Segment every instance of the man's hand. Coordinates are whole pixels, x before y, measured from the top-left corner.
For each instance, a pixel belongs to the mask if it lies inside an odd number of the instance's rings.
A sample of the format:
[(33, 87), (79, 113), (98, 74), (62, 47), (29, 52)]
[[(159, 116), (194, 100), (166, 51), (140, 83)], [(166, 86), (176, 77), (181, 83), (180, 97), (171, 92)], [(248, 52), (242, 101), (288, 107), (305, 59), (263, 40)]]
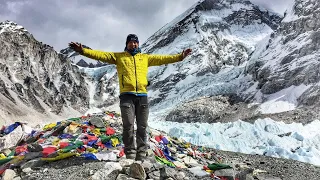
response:
[(69, 42), (69, 47), (75, 51), (81, 54), (83, 54), (83, 49), (82, 44), (71, 42), (70, 44)]
[(183, 59), (189, 55), (190, 53), (191, 55), (192, 49), (189, 48), (185, 50), (182, 52)]

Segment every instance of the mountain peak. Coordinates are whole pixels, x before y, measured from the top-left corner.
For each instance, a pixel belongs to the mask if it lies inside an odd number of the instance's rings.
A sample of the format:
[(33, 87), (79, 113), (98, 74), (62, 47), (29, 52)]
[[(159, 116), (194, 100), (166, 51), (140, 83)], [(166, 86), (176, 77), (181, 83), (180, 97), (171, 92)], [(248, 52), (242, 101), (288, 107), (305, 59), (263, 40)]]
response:
[(27, 32), (27, 31), (23, 26), (19, 25), (16, 23), (12, 21), (7, 20), (3, 22), (0, 22), (0, 34), (4, 32), (21, 32), (19, 33)]

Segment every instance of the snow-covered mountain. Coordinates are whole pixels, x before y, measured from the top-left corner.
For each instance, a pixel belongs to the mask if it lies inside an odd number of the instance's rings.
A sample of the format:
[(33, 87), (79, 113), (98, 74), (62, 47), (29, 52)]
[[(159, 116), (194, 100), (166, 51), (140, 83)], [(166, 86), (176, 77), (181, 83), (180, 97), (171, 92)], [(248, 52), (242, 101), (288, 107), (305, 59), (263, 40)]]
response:
[[(72, 63), (78, 65), (76, 66), (85, 67), (93, 68), (100, 67), (108, 65), (108, 64), (100, 62), (100, 61), (93, 60), (85, 57), (79, 57), (79, 53), (75, 52), (69, 47), (66, 48), (61, 50), (60, 50), (59, 54), (60, 54), (66, 58), (68, 58)], [(81, 45), (85, 48), (91, 49), (91, 48), (85, 45)]]
[(236, 0), (215, 1), (211, 0), (202, 0), (151, 36), (142, 46), (144, 52), (163, 54), (180, 52), (186, 48), (193, 48), (193, 54), (182, 62), (160, 67), (150, 68), (149, 74), (152, 86), (148, 89), (151, 101), (151, 116), (153, 120), (164, 120), (183, 122), (206, 122), (231, 121), (240, 119), (248, 121), (253, 121), (260, 117), (271, 117), (277, 120), (288, 122), (306, 122), (319, 117), (316, 112), (319, 94), (318, 84), (319, 80), (319, 10), (319, 2), (311, 0), (298, 0), (286, 11), (285, 18), (253, 4), (248, 1)]
[(37, 41), (27, 30), (13, 22), (9, 21), (0, 23), (0, 75), (1, 95), (0, 93), (1, 105), (0, 116), (4, 121), (0, 122), (6, 124), (12, 121), (24, 121), (35, 122), (41, 120), (57, 119), (57, 117), (68, 117), (72, 114), (74, 115), (84, 113), (89, 107), (88, 86), (84, 76), (78, 71), (78, 67), (71, 64), (67, 59), (60, 55), (50, 46)]
[[(255, 50), (256, 44), (268, 36), (276, 30), (280, 24), (281, 17), (275, 13), (269, 11), (253, 4), (249, 1), (235, 0), (218, 1), (212, 0), (203, 0), (196, 4), (184, 13), (158, 31), (145, 42), (142, 46), (144, 51), (151, 53), (165, 54), (166, 53), (177, 53), (186, 48), (193, 48), (193, 54), (182, 62), (180, 63), (150, 69), (150, 78), (152, 85), (149, 90), (150, 94), (153, 114), (155, 118), (163, 119), (166, 115), (166, 120), (179, 121), (190, 121), (190, 119), (198, 120), (206, 122), (214, 122), (221, 117), (226, 110), (230, 110), (234, 112), (231, 104), (243, 102), (247, 99), (254, 95), (254, 92), (246, 93), (245, 90), (252, 86), (254, 82), (252, 78), (244, 73), (249, 59)], [(196, 101), (199, 103), (187, 104), (191, 101)], [(214, 98), (219, 95), (226, 97)]]
[[(263, 102), (273, 99), (272, 94), (288, 89), (296, 93), (287, 93), (275, 101), (272, 101), (273, 104), (285, 101), (295, 100), (288, 102), (293, 105), (286, 110), (291, 110), (295, 107), (308, 107), (313, 108), (319, 106), (319, 84), (320, 76), (319, 72), (320, 62), (320, 24), (319, 20), (320, 16), (320, 5), (319, 1), (313, 0), (296, 0), (292, 7), (286, 11), (286, 16), (282, 21), (280, 27), (257, 45), (257, 49), (251, 57), (248, 63), (247, 72), (252, 75), (254, 81), (257, 82), (256, 87), (259, 91), (259, 95), (255, 97), (258, 101)], [(258, 99), (262, 93), (263, 99)]]
[[(318, 117), (316, 110), (319, 106), (314, 106), (318, 99), (318, 79), (317, 75), (318, 45), (317, 37), (319, 24), (318, 22), (317, 1), (307, 0), (297, 1), (289, 7), (284, 17), (253, 4), (249, 1), (235, 0), (216, 1), (212, 0), (202, 0), (159, 30), (141, 46), (143, 51), (147, 53), (164, 54), (178, 53), (187, 48), (193, 48), (193, 54), (182, 62), (149, 69), (149, 79), (151, 83), (149, 90), (152, 120), (165, 120), (183, 122), (205, 122), (232, 121), (240, 119), (251, 122), (260, 117), (270, 117), (277, 120), (288, 122), (305, 122)], [(118, 93), (117, 81), (115, 74), (104, 76), (100, 73), (111, 71), (107, 68), (97, 68), (98, 77), (102, 77), (96, 85), (101, 90), (111, 86), (107, 92), (94, 97), (103, 97), (99, 104), (100, 108), (116, 102)], [(89, 74), (95, 74), (94, 68)], [(105, 98), (113, 98), (108, 102)]]

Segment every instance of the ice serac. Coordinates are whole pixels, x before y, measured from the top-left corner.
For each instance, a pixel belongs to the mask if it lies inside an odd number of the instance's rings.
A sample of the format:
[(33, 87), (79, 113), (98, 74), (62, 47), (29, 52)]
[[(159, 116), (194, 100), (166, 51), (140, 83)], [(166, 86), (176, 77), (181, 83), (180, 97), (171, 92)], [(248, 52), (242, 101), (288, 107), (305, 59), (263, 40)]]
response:
[(2, 119), (11, 119), (12, 115), (16, 117), (20, 116), (22, 117), (32, 113), (51, 116), (49, 114), (60, 115), (66, 115), (70, 112), (83, 112), (87, 110), (89, 106), (89, 100), (87, 84), (83, 75), (79, 72), (78, 67), (71, 64), (66, 58), (59, 54), (50, 46), (38, 41), (24, 28), (11, 21), (0, 22), (0, 87), (1, 85), (0, 98), (2, 103), (1, 112)]

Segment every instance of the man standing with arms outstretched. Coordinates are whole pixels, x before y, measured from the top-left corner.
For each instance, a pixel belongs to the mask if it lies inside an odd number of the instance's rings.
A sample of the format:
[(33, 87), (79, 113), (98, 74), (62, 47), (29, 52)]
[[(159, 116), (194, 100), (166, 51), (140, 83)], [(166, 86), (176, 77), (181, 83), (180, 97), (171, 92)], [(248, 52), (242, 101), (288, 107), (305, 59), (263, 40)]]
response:
[[(123, 123), (123, 133), (124, 151), (128, 159), (142, 160), (146, 157), (147, 143), (147, 135), (146, 131), (149, 112), (147, 94), (147, 86), (148, 82), (147, 77), (149, 66), (157, 66), (165, 64), (174, 63), (182, 60), (191, 53), (191, 49), (185, 49), (182, 53), (174, 55), (153, 55), (141, 53), (138, 37), (134, 34), (128, 34), (126, 41), (125, 52), (105, 52), (83, 48), (82, 45), (72, 42), (69, 45), (73, 50), (89, 58), (105, 62), (116, 65), (119, 80), (120, 94), (120, 103), (121, 115)], [(135, 118), (137, 125), (136, 140), (137, 148), (135, 148), (134, 137), (134, 124)]]

